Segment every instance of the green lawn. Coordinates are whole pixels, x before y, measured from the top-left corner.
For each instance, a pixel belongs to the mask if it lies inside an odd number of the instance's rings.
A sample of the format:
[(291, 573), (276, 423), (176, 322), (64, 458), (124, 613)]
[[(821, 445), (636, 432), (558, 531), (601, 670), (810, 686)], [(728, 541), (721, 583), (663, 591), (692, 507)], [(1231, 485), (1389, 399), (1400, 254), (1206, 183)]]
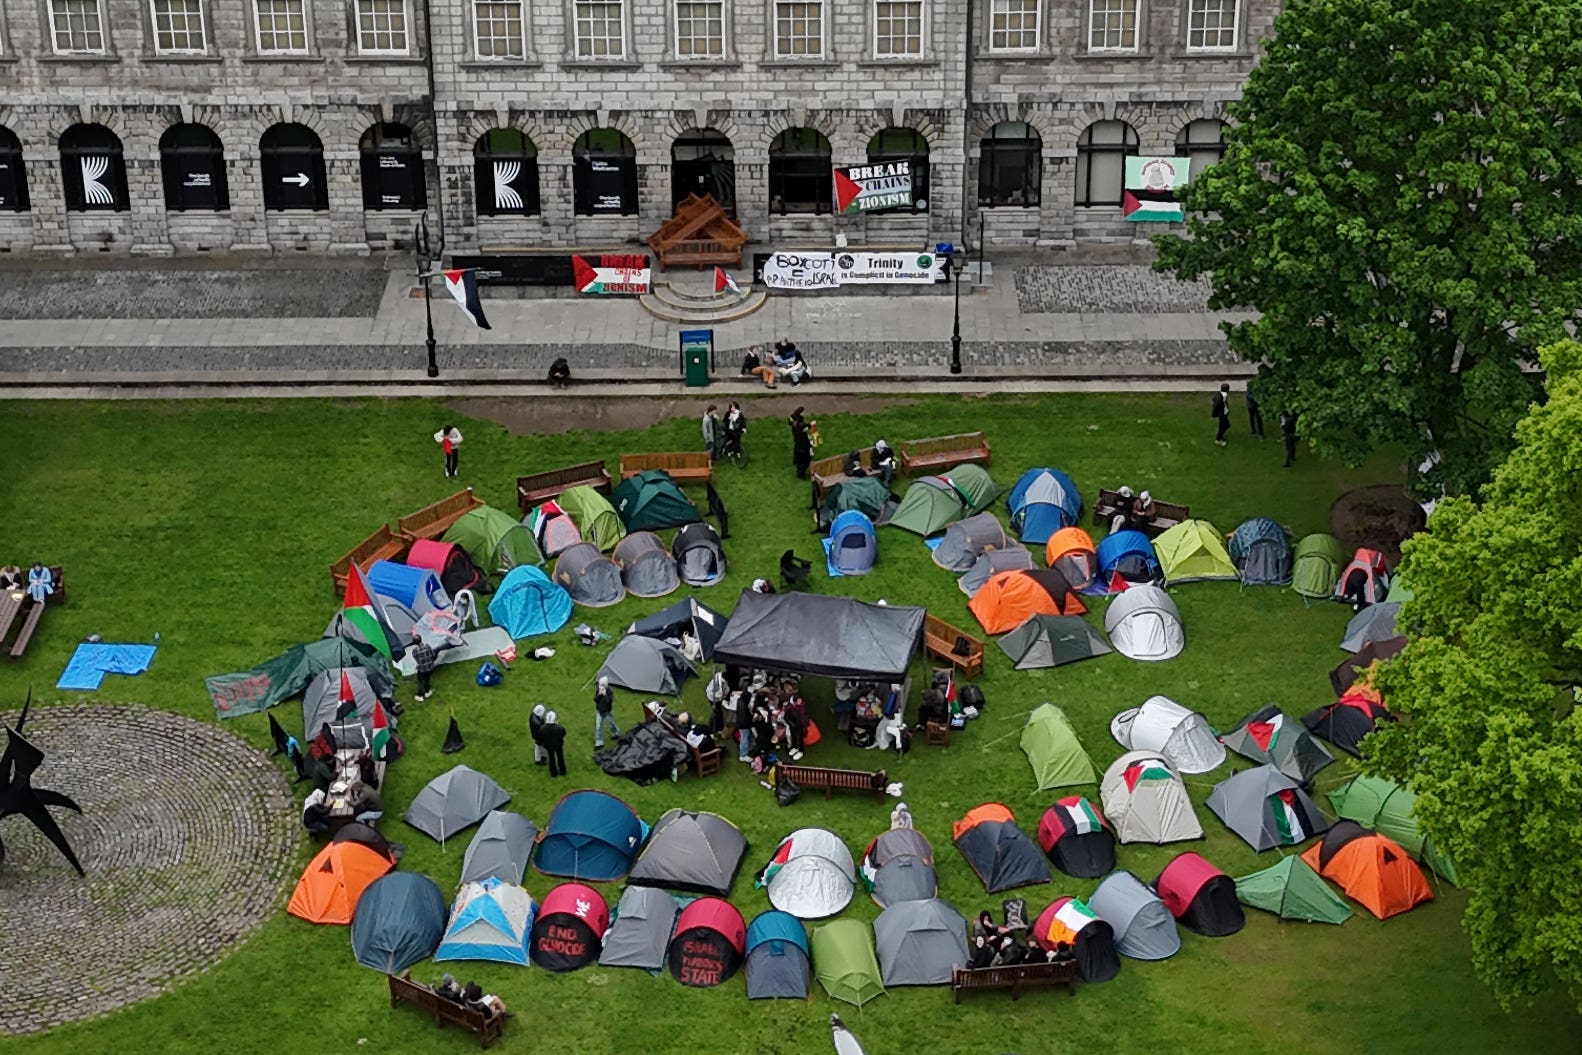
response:
[[(213, 721), (202, 677), (243, 668), (318, 634), (335, 610), (326, 565), (375, 526), (450, 492), (430, 433), (455, 416), (466, 434), (462, 478), (491, 503), (512, 510), (518, 472), (631, 451), (697, 447), (693, 411), (640, 432), (514, 436), (493, 422), (461, 418), (433, 401), (0, 404), (0, 442), (10, 454), (0, 486), (8, 513), (2, 557), (67, 565), (72, 602), (47, 618), (26, 659), (0, 665), (0, 700), (18, 702), (28, 685), (46, 700), (75, 643), (91, 632), (111, 641), (162, 641), (153, 669), (137, 679), (109, 677), (104, 698), (132, 700)], [(740, 979), (705, 992), (633, 971), (592, 969), (560, 977), (535, 969), (461, 965), (517, 1011), (502, 1047), (506, 1052), (827, 1053), (829, 1012), (840, 1011), (874, 1055), (915, 1051), (1423, 1052), (1566, 1049), (1582, 1022), (1561, 997), (1504, 1015), (1470, 972), (1459, 893), (1435, 881), (1436, 902), (1383, 924), (1363, 913), (1341, 928), (1284, 924), (1252, 911), (1243, 933), (1215, 941), (1184, 933), (1184, 950), (1167, 963), (1126, 962), (1117, 981), (1064, 994), (977, 994), (957, 1009), (945, 989), (893, 991), (860, 1011), (817, 994), (807, 1005), (747, 1002)], [(1100, 770), (1121, 752), (1106, 730), (1110, 715), (1160, 692), (1202, 711), (1221, 729), (1265, 701), (1298, 715), (1325, 700), (1346, 609), (1305, 607), (1291, 591), (1214, 583), (1178, 589), (1189, 645), (1179, 660), (1148, 666), (1112, 656), (1052, 672), (1016, 673), (993, 645), (983, 679), (987, 712), (946, 750), (921, 746), (891, 770), (938, 855), (941, 895), (969, 917), (991, 900), (949, 843), (951, 822), (983, 801), (1005, 801), (1030, 831), (1054, 795), (1036, 793), (1016, 737), (1025, 713), (1045, 699), (1066, 708)], [(858, 853), (887, 823), (888, 805), (848, 795), (783, 808), (734, 760), (721, 777), (641, 789), (607, 779), (591, 764), (591, 678), (606, 650), (582, 648), (568, 630), (549, 640), (559, 654), (547, 663), (520, 662), (499, 689), (476, 688), (469, 668), (441, 668), (432, 702), (409, 706), (402, 727), (410, 755), (390, 771), (386, 831), (409, 848), (404, 864), (454, 890), (465, 838), (442, 849), (395, 818), (425, 781), (460, 761), (491, 774), (514, 795), (511, 806), (542, 825), (558, 796), (582, 786), (619, 793), (650, 822), (671, 805), (711, 809), (734, 820), (752, 843), (732, 899), (749, 919), (768, 905), (750, 879), (781, 836), (800, 825), (830, 826)], [(1357, 472), (1307, 457), (1283, 471), (1277, 439), (1214, 448), (1206, 396), (1088, 396), (940, 400), (821, 419), (827, 453), (886, 439), (984, 428), (995, 450), (994, 478), (1007, 489), (1023, 468), (1047, 463), (1070, 471), (1086, 495), (1121, 481), (1188, 504), (1227, 532), (1248, 515), (1272, 515), (1298, 534), (1327, 529), (1329, 503), (1350, 486), (1400, 479), (1401, 466), (1384, 454)], [(0, 1050), (36, 1055), (109, 1051), (271, 1053), (290, 1048), (367, 1052), (474, 1051), (474, 1040), (387, 1005), (382, 978), (352, 961), (344, 928), (311, 926), (287, 915), (281, 910), (220, 964), (155, 1001), (36, 1037), (0, 1039)], [(751, 469), (718, 468), (719, 488), (732, 513), (731, 579), (701, 597), (725, 611), (753, 575), (770, 575), (781, 550), (817, 553), (783, 425), (760, 414), (750, 434)], [(866, 578), (814, 581), (818, 591), (916, 604), (970, 627), (964, 597), (914, 536), (882, 528), (878, 570)], [(1234, 876), (1268, 865), (1200, 808), (1208, 840), (1187, 847), (1122, 847), (1119, 863), (1148, 880), (1180, 849), (1197, 849)], [(532, 765), (525, 716), (540, 699), (558, 707), (571, 734), (571, 779), (554, 782)], [(627, 601), (617, 608), (573, 614), (611, 633), (669, 601)], [(1034, 912), (1060, 893), (1088, 895), (1095, 883), (1057, 876), (1055, 884), (1022, 891)], [(864, 766), (875, 760), (828, 736), (811, 761)], [(227, 724), (262, 750), (269, 744), (263, 714)], [(437, 751), (452, 713), (469, 741), (454, 759)], [(1236, 762), (1190, 783), (1199, 804)], [(622, 693), (616, 715), (623, 727), (638, 716), (640, 698)], [(878, 908), (861, 894), (847, 913), (871, 921)], [(1320, 791), (1344, 780), (1346, 763), (1320, 774)], [(531, 872), (526, 885), (540, 899), (554, 882)], [(276, 712), (289, 729), (301, 722), (294, 700)], [(685, 700), (702, 705), (696, 681)]]

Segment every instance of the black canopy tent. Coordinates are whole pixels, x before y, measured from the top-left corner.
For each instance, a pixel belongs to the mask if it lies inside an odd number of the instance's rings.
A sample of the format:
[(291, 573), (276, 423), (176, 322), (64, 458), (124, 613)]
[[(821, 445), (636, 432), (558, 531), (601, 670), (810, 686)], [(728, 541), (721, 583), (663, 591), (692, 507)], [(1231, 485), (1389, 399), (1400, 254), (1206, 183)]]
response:
[(762, 594), (744, 589), (723, 636), (715, 646), (713, 657), (715, 663), (839, 679), (903, 682), (922, 639), (926, 611), (920, 607), (872, 604), (847, 598), (801, 593)]

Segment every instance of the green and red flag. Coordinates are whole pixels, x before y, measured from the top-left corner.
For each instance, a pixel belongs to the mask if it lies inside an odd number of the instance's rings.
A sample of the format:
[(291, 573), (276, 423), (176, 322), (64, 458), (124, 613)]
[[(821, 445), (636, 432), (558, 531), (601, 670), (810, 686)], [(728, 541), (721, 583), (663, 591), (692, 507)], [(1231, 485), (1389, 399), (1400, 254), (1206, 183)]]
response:
[(1123, 217), (1132, 222), (1179, 222), (1184, 220), (1184, 210), (1177, 199), (1178, 191), (1189, 181), (1190, 159), (1167, 157), (1126, 157), (1125, 162), (1125, 178), (1122, 203)]
[(353, 562), (349, 573), (342, 613), (343, 620), (358, 628), (365, 640), (388, 659), (393, 659), (384, 626), (360, 568)]
[(384, 760), (386, 748), (391, 736), (389, 721), (382, 702), (376, 701), (373, 712), (372, 725), (373, 730), (371, 743), (372, 755), (375, 760)]

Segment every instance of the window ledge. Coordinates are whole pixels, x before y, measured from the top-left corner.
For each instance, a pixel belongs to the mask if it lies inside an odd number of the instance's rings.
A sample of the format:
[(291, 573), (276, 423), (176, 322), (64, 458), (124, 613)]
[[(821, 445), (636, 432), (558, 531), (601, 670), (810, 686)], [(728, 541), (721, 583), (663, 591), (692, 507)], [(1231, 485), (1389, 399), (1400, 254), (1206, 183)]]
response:
[(17, 63), (20, 60), (17, 56), (9, 54), (0, 54), (0, 65)]
[(345, 56), (343, 61), (349, 64), (364, 65), (375, 65), (379, 64), (396, 65), (421, 65), (425, 63), (425, 59), (422, 55), (400, 54), (381, 55), (377, 54), (358, 54)]
[(762, 60), (758, 63), (759, 67), (771, 69), (777, 68), (784, 69), (805, 68), (814, 69), (835, 67), (840, 64), (829, 56), (803, 59), (785, 58), (773, 58)]
[(456, 64), (458, 68), (472, 70), (517, 69), (542, 69), (543, 63), (534, 58), (524, 58), (522, 59), (478, 59), (463, 61)]
[(1169, 57), (1173, 59), (1188, 60), (1232, 60), (1241, 61), (1256, 58), (1252, 52), (1244, 50), (1189, 50), (1171, 52)]
[(263, 64), (278, 63), (323, 64), (326, 60), (323, 55), (308, 53), (284, 53), (280, 54), (251, 54), (242, 56), (240, 60), (246, 63), (259, 63)]
[(973, 61), (1012, 62), (1039, 62), (1048, 61), (1054, 58), (1053, 52), (1041, 48), (1035, 51), (1025, 50), (1011, 50), (999, 51), (983, 48), (973, 50), (972, 57)]
[(118, 64), (122, 61), (120, 55), (102, 54), (42, 54), (37, 57), (37, 61), (44, 63), (81, 64)]
[(937, 60), (919, 56), (913, 57), (880, 58), (859, 60), (854, 64), (859, 68), (904, 68), (933, 67), (939, 64)]
[(193, 53), (189, 54), (176, 53), (168, 54), (159, 54), (145, 55), (141, 60), (144, 65), (155, 64), (221, 64), (224, 60), (221, 55)]
[(642, 68), (642, 63), (636, 60), (620, 59), (573, 59), (565, 59), (560, 66), (565, 70), (635, 70)]
[(660, 69), (675, 70), (683, 70), (692, 69), (702, 71), (737, 70), (742, 69), (742, 62), (733, 59), (725, 58), (723, 59), (674, 59), (661, 61), (658, 65)]
[(1075, 53), (1070, 56), (1074, 61), (1083, 62), (1116, 61), (1122, 62), (1133, 61), (1149, 61), (1154, 57), (1151, 53), (1143, 51), (1083, 51)]

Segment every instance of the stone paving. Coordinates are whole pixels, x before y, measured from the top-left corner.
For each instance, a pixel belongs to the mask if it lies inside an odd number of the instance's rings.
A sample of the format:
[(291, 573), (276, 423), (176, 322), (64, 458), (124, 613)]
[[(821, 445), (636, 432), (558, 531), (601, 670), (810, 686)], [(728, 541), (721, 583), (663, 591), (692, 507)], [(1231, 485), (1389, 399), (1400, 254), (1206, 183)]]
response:
[(1141, 265), (1045, 266), (1029, 265), (1015, 269), (1015, 285), (1020, 311), (1024, 314), (1044, 314), (1082, 312), (1153, 313), (1197, 313), (1206, 311), (1210, 288), (1206, 281), (1184, 282)]
[(282, 267), (222, 269), (166, 268), (45, 269), (27, 270), (8, 268), (0, 275), (0, 320), (42, 319), (320, 318), (374, 317), (386, 286), (386, 271), (363, 261), (332, 270), (321, 267)]
[(160, 995), (181, 977), (202, 971), (221, 958), (279, 906), (281, 893), (295, 873), (294, 854), (300, 838), (294, 804), (284, 777), (269, 760), (216, 725), (131, 705), (34, 706), (24, 732), (47, 754), (35, 784), (73, 797), (85, 813), (53, 810), (88, 876), (83, 880), (27, 820), (11, 816), (3, 827), (7, 853), (0, 874), (0, 1033), (28, 1034)]

